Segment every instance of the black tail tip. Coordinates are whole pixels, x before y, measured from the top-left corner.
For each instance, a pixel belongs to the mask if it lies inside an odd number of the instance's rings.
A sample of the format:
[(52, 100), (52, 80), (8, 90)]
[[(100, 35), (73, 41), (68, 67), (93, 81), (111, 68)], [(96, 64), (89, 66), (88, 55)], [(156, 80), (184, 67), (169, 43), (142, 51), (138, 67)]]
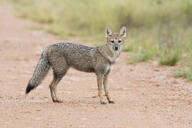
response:
[(35, 86), (33, 86), (30, 84), (29, 83), (26, 89), (26, 94), (28, 94), (31, 90), (35, 88)]

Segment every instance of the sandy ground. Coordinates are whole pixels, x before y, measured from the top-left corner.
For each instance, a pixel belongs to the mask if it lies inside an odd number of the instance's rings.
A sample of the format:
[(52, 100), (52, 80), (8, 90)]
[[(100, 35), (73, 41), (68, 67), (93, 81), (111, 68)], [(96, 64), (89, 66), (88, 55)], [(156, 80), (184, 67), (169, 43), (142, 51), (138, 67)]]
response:
[[(0, 7), (0, 128), (70, 128), (192, 128), (192, 84), (186, 82), (182, 79), (175, 79), (172, 74), (176, 69), (175, 67), (169, 67), (159, 66), (155, 64), (143, 63), (132, 65), (127, 65), (127, 53), (123, 53), (114, 68), (110, 76), (110, 92), (116, 104), (101, 105), (98, 98), (93, 98), (97, 93), (96, 79), (94, 74), (85, 73), (70, 69), (58, 86), (58, 96), (65, 102), (60, 104), (52, 103), (48, 86), (52, 78), (52, 71), (50, 71), (48, 75), (41, 85), (36, 90), (32, 91), (29, 95), (25, 96), (25, 88), (33, 72), (42, 51), (47, 45), (55, 43), (59, 40), (52, 35), (41, 31), (32, 31), (27, 28), (33, 24), (31, 21), (18, 18), (14, 16), (14, 11), (3, 4)], [(73, 40), (72, 42), (81, 43), (81, 42)]]

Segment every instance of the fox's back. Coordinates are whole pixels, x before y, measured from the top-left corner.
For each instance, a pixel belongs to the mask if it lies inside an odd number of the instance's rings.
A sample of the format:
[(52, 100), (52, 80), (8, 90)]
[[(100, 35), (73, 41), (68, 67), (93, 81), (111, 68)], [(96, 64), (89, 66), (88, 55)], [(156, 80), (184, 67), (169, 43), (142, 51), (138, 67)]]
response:
[(96, 47), (90, 47), (82, 45), (70, 43), (59, 43), (51, 45), (48, 48), (48, 54), (49, 58), (51, 58), (50, 62), (56, 61), (54, 62), (59, 62), (58, 58), (59, 59), (65, 59), (68, 65), (73, 67), (79, 70), (91, 72), (95, 71), (94, 70), (94, 64), (96, 60), (96, 56), (97, 52), (98, 52)]

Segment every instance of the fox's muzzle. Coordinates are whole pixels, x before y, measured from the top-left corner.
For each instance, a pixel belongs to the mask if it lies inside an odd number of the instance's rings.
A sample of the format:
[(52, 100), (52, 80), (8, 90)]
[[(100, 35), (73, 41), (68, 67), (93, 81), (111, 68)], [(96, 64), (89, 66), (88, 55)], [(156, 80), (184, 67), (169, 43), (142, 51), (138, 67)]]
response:
[(119, 49), (119, 47), (117, 46), (113, 46), (113, 49), (116, 51), (120, 50)]

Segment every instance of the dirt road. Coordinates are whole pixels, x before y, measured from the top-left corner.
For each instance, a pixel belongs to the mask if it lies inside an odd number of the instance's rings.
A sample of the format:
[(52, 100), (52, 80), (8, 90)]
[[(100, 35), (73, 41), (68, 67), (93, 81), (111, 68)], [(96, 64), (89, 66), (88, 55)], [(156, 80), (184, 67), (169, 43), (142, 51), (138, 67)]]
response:
[[(28, 81), (31, 77), (38, 60), (42, 51), (47, 45), (55, 43), (59, 40), (52, 35), (41, 31), (32, 31), (27, 28), (33, 24), (31, 21), (18, 18), (14, 16), (13, 10), (1, 4), (0, 9), (0, 128), (84, 128), (192, 128), (192, 84), (188, 83), (181, 79), (177, 79), (173, 77), (172, 73), (177, 68), (173, 67), (160, 67), (155, 64), (143, 63), (132, 65), (127, 65), (127, 53), (123, 53), (114, 68), (110, 76), (110, 92), (116, 104), (101, 105), (98, 98), (93, 98), (97, 93), (96, 79), (94, 74), (90, 74), (81, 72), (71, 69), (63, 79), (58, 86), (58, 96), (65, 102), (60, 104), (54, 104), (51, 99), (48, 85), (52, 79), (52, 72), (50, 71), (47, 77), (39, 87), (26, 96), (24, 92)], [(84, 44), (81, 42), (72, 40), (74, 41), (72, 42)]]

